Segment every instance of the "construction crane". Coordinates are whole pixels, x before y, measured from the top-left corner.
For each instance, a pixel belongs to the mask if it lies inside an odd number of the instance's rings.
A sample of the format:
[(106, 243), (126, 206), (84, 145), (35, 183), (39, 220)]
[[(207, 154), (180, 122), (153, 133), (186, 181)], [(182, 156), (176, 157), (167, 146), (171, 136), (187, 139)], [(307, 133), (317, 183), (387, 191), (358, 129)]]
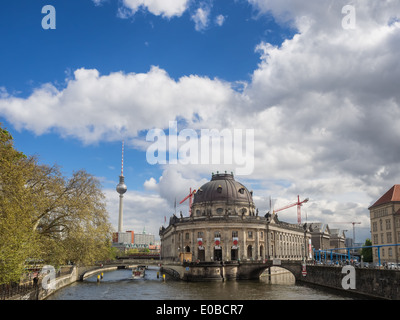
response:
[(190, 193), (179, 203), (181, 204), (188, 199), (189, 199), (189, 216), (191, 216), (191, 212), (192, 204), (193, 197), (196, 192), (196, 190), (191, 191), (193, 190), (190, 187)]
[(294, 206), (297, 206), (297, 213), (298, 223), (300, 226), (301, 222), (301, 207), (303, 203), (307, 203), (309, 200), (309, 198), (307, 198), (302, 201), (300, 201), (299, 196), (298, 194), (298, 198), (297, 202), (293, 203), (281, 208), (272, 211), (275, 213)]

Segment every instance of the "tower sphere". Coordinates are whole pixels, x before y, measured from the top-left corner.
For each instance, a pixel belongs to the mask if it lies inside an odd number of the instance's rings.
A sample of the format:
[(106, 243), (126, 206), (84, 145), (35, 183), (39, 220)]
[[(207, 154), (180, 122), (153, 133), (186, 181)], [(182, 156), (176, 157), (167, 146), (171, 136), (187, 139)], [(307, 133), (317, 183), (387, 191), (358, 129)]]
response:
[(120, 180), (118, 186), (117, 184), (116, 190), (118, 193), (122, 195), (123, 194), (127, 191), (127, 187), (124, 182), (124, 177), (122, 176), (120, 176)]

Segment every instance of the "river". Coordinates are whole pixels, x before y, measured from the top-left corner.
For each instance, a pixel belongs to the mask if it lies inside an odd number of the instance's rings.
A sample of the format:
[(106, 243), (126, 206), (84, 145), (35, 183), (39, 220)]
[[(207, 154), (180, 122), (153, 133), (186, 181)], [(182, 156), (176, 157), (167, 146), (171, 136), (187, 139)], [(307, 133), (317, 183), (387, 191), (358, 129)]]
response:
[(187, 282), (174, 280), (167, 275), (164, 282), (161, 275), (157, 278), (158, 268), (149, 266), (144, 279), (132, 279), (132, 270), (117, 270), (104, 273), (103, 279), (98, 283), (96, 274), (82, 282), (76, 282), (59, 290), (47, 298), (47, 300), (342, 300), (350, 298), (337, 293), (295, 284), (293, 274), (287, 273), (272, 276), (271, 281), (266, 277), (260, 277), (260, 280), (215, 282)]

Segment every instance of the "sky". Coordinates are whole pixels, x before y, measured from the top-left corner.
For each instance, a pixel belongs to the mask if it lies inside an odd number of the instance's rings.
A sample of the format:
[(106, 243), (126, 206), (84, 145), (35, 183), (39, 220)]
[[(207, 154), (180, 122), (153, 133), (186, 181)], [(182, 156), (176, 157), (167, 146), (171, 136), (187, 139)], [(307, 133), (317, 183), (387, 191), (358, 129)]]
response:
[[(175, 210), (188, 217), (188, 202), (178, 203), (188, 195), (190, 188), (195, 189), (210, 180), (212, 172), (233, 172), (237, 180), (253, 191), (255, 205), (263, 215), (268, 211), (271, 197), (276, 209), (309, 197), (308, 202), (302, 206), (302, 222), (326, 222), (332, 228), (347, 229), (346, 236), (353, 237), (351, 222), (362, 222), (356, 226), (356, 243), (370, 237), (369, 206), (395, 184), (400, 183), (399, 161), (400, 157), (400, 65), (397, 60), (400, 44), (400, 3), (396, 0), (150, 0), (13, 0), (0, 3), (0, 124), (11, 132), (17, 149), (28, 155), (37, 155), (42, 164), (60, 165), (66, 178), (77, 170), (84, 169), (99, 179), (106, 198), (110, 221), (116, 230), (118, 223), (118, 195), (115, 189), (121, 172), (122, 141), (124, 141), (124, 176), (128, 190), (124, 196), (124, 229), (158, 234), (159, 229)], [(280, 220), (297, 223), (296, 206), (278, 213)], [(211, 132), (224, 143), (212, 145)]]

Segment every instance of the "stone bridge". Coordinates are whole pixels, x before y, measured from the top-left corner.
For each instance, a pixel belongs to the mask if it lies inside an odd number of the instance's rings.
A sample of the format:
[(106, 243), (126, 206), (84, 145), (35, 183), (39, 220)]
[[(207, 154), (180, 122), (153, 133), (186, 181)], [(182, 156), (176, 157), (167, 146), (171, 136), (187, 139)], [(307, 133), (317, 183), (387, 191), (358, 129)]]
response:
[(259, 279), (260, 275), (267, 269), (273, 266), (280, 267), (288, 270), (295, 276), (296, 280), (301, 278), (302, 265), (301, 261), (283, 260), (275, 260), (271, 261), (235, 261), (213, 262), (192, 262), (180, 264), (172, 264), (167, 262), (163, 263), (161, 268), (164, 272), (169, 273), (173, 276), (182, 280), (191, 281), (215, 281), (234, 280)]
[(191, 262), (183, 263), (171, 261), (151, 259), (123, 259), (91, 269), (79, 276), (82, 280), (92, 275), (97, 272), (128, 268), (132, 268), (138, 265), (157, 266), (167, 273), (178, 279), (190, 281), (216, 281), (250, 279), (259, 279), (260, 275), (268, 268), (274, 266), (283, 268), (289, 270), (295, 277), (297, 281), (301, 276), (302, 265), (301, 261), (285, 260), (279, 260), (275, 259), (270, 261), (231, 261)]
[[(168, 274), (177, 279), (188, 281), (214, 281), (237, 280), (246, 280), (259, 279), (260, 275), (267, 269), (271, 267), (280, 267), (290, 271), (294, 275), (296, 282), (301, 283), (338, 290), (344, 293), (362, 297), (381, 299), (400, 300), (400, 270), (382, 270), (376, 269), (354, 268), (354, 273), (355, 289), (344, 289), (342, 284), (343, 280), (347, 275), (341, 267), (329, 266), (321, 266), (309, 264), (306, 265), (306, 271), (303, 275), (303, 270), (302, 261), (286, 260), (281, 260), (275, 259), (270, 261), (245, 261), (203, 262), (190, 262), (184, 263), (159, 260), (129, 260), (121, 261), (113, 264), (112, 268), (128, 268), (138, 265), (160, 266), (160, 271)], [(106, 265), (102, 268), (110, 268), (110, 265)]]

